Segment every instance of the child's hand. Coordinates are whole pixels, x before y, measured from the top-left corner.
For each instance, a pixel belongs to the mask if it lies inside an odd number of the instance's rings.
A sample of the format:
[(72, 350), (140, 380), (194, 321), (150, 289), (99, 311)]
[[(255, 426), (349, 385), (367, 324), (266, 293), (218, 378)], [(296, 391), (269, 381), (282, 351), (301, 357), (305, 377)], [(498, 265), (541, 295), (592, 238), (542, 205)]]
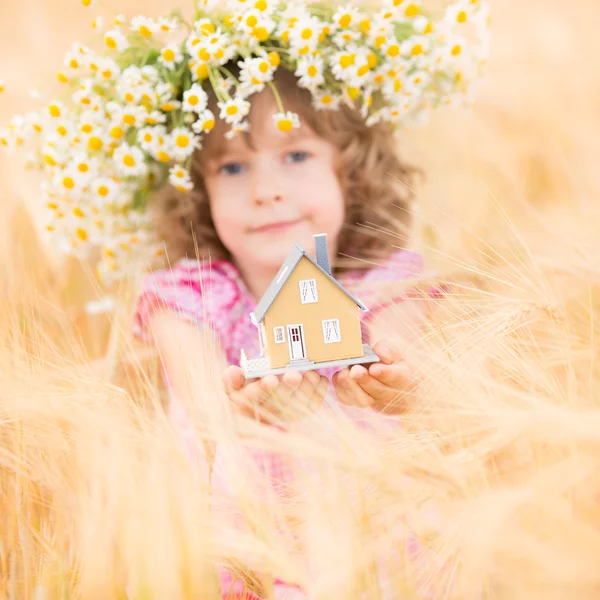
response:
[(295, 371), (290, 371), (279, 377), (271, 375), (258, 379), (246, 381), (242, 369), (236, 366), (229, 366), (223, 374), (223, 381), (226, 393), (236, 409), (241, 414), (255, 418), (266, 423), (275, 423), (300, 419), (315, 411), (321, 406), (329, 385), (328, 379), (315, 371), (309, 371), (302, 373)]
[(364, 407), (370, 407), (376, 410), (391, 413), (400, 413), (406, 410), (406, 395), (414, 388), (415, 382), (414, 374), (406, 362), (402, 361), (399, 353), (393, 350), (386, 343), (378, 342), (372, 349), (380, 358), (380, 362), (371, 364), (366, 367), (361, 365), (355, 365), (350, 368), (347, 367), (335, 373), (332, 380), (337, 397), (342, 404)]

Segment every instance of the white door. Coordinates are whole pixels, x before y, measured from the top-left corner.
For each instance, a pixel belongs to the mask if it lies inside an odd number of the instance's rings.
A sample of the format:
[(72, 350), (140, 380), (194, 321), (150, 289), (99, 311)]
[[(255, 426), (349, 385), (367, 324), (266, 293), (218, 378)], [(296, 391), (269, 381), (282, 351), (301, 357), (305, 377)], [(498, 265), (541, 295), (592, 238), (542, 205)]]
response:
[(303, 326), (300, 324), (296, 325), (287, 325), (289, 350), (290, 356), (290, 360), (298, 360), (306, 358), (303, 330)]

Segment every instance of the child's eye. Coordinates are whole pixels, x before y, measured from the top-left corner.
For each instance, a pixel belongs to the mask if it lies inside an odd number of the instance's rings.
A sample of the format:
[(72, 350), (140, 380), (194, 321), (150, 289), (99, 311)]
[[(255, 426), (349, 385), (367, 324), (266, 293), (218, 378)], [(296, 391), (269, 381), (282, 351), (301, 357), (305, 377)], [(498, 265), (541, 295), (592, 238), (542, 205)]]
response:
[(238, 162), (231, 162), (222, 165), (217, 172), (228, 175), (233, 175), (240, 174), (243, 170), (244, 166)]
[(301, 151), (294, 151), (287, 154), (285, 158), (285, 162), (294, 163), (303, 162), (307, 160), (310, 156), (309, 152)]

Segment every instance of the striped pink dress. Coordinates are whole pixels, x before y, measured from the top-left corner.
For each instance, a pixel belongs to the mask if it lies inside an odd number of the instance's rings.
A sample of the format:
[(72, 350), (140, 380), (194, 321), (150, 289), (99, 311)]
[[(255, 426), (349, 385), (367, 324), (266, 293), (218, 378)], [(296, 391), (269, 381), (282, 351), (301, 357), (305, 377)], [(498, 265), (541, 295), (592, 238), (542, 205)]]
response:
[[(158, 307), (171, 309), (182, 318), (201, 327), (207, 323), (219, 339), (230, 364), (238, 366), (242, 348), (251, 356), (259, 352), (257, 330), (250, 320), (250, 314), (257, 305), (243, 281), (238, 270), (232, 263), (220, 260), (207, 265), (185, 258), (169, 269), (157, 271), (147, 277), (138, 298), (134, 321), (134, 334), (140, 339), (151, 342), (148, 326), (149, 317)], [(411, 295), (404, 284), (409, 280), (424, 274), (424, 259), (419, 253), (408, 250), (398, 250), (391, 253), (386, 261), (369, 269), (359, 269), (345, 274), (339, 281), (351, 293), (355, 294), (370, 310), (360, 313), (364, 342), (372, 343), (376, 340), (369, 340), (368, 323), (378, 312), (391, 303), (401, 302)], [(261, 474), (260, 482), (256, 482), (255, 493), (260, 494), (260, 486), (267, 485), (281, 489), (294, 478), (293, 471), (288, 462), (272, 452), (245, 449), (243, 455), (252, 456)], [(197, 444), (191, 424), (180, 402), (171, 394), (170, 418), (185, 447), (198, 460)], [(257, 596), (249, 592), (240, 581), (234, 580), (224, 568), (220, 572), (223, 598), (246, 598), (260, 600)], [(234, 494), (225, 474), (228, 470), (217, 450), (212, 469), (211, 485), (221, 493), (229, 491)], [(275, 597), (279, 599), (307, 598), (297, 586), (277, 581), (275, 587)], [(344, 408), (334, 400), (327, 410), (340, 410), (355, 422), (366, 424), (372, 416), (372, 410), (366, 419), (364, 410)], [(401, 284), (384, 304), (375, 300), (377, 283)], [(443, 293), (442, 288), (430, 289), (430, 296), (437, 297)], [(320, 372), (330, 379), (336, 369), (330, 368)], [(203, 464), (203, 471), (208, 478), (208, 466)], [(398, 421), (391, 420), (393, 427)]]

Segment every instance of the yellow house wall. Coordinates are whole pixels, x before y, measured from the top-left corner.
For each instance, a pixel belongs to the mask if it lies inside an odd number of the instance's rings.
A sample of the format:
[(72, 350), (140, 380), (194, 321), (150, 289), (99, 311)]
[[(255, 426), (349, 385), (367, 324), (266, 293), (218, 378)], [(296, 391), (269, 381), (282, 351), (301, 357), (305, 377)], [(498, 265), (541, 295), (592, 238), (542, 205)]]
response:
[[(303, 324), (306, 355), (307, 359), (314, 362), (321, 362), (363, 356), (363, 351), (358, 306), (307, 259), (303, 256), (265, 316), (264, 323), (266, 332), (267, 352), (270, 358), (270, 364), (272, 369), (284, 367), (290, 362), (287, 325)], [(340, 324), (341, 342), (325, 344), (321, 322), (327, 319), (338, 319)], [(306, 304), (301, 303), (299, 280), (316, 279), (318, 302)], [(275, 344), (274, 327), (284, 326), (285, 343)]]

